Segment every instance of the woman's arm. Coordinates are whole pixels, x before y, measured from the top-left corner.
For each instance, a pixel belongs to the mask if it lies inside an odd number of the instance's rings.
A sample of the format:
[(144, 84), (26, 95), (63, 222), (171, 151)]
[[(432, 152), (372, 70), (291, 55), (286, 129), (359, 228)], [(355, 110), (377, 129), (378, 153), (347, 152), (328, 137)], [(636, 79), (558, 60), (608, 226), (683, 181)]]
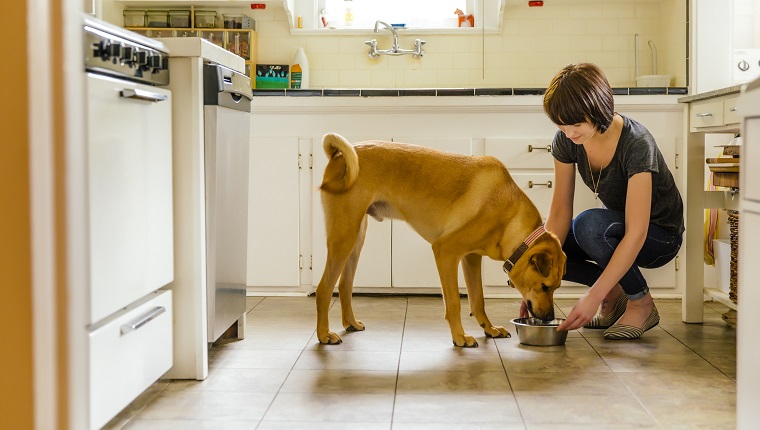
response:
[(633, 175), (628, 181), (628, 188), (626, 198), (625, 218), (626, 223), (624, 236), (615, 250), (609, 263), (599, 278), (589, 290), (576, 304), (566, 320), (559, 328), (563, 330), (571, 330), (582, 327), (594, 317), (602, 300), (632, 266), (646, 239), (650, 218), (652, 186), (651, 172), (643, 172)]
[(553, 189), (553, 194), (549, 213), (545, 224), (545, 228), (558, 236), (559, 240), (563, 245), (569, 230), (572, 219), (575, 184), (575, 165), (560, 162), (554, 159), (555, 171)]
[[(545, 229), (557, 235), (561, 243), (563, 244), (567, 236), (572, 219), (575, 183), (575, 164), (562, 163), (554, 159), (555, 171), (553, 186), (553, 194), (549, 213), (545, 225)], [(523, 300), (520, 306), (519, 315), (521, 318), (528, 317), (529, 315), (525, 301)]]

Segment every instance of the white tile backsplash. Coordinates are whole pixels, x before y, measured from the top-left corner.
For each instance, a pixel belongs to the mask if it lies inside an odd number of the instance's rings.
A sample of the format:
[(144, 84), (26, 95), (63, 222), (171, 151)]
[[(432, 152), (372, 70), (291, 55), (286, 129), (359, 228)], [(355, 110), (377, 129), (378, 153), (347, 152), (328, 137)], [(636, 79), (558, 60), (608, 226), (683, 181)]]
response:
[(419, 88), (444, 87), (545, 87), (557, 71), (567, 63), (591, 61), (602, 67), (613, 87), (635, 86), (634, 65), (634, 34), (640, 34), (640, 71), (649, 74), (652, 65), (651, 54), (647, 41), (654, 40), (658, 51), (658, 73), (674, 75), (674, 86), (686, 86), (686, 0), (575, 0), (545, 2), (543, 7), (528, 7), (526, 2), (510, 2), (505, 10), (502, 27), (497, 34), (433, 34), (423, 35), (398, 33), (401, 48), (411, 49), (416, 38), (427, 40), (422, 59), (415, 59), (410, 55), (395, 57), (383, 55), (376, 59), (368, 58), (368, 48), (364, 41), (375, 38), (381, 50), (391, 46), (391, 37), (388, 32), (332, 35), (291, 35), (284, 9), (270, 3), (265, 10), (245, 11), (258, 22), (258, 63), (289, 64), (299, 46), (304, 47), (310, 63), (310, 81), (313, 88)]

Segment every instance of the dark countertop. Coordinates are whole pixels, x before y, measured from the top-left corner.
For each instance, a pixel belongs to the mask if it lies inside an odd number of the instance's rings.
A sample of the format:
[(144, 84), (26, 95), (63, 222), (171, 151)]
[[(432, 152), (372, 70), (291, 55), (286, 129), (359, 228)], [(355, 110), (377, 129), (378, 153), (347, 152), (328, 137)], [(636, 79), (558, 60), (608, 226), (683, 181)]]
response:
[[(424, 88), (404, 89), (383, 89), (379, 88), (359, 89), (253, 89), (253, 97), (260, 97), (373, 97), (446, 96), (509, 96), (532, 95), (543, 95), (546, 88), (462, 88), (428, 89)], [(614, 95), (683, 95), (688, 94), (688, 88), (684, 87), (621, 87), (613, 89)], [(678, 100), (679, 102), (690, 97), (685, 97)]]

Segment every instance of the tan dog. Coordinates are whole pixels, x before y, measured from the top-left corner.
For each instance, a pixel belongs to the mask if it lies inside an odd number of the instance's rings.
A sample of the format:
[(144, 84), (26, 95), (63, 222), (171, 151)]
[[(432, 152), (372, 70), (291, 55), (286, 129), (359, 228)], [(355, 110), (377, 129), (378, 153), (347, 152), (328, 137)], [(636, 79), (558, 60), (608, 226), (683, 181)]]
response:
[(322, 344), (341, 344), (341, 337), (329, 330), (328, 309), (336, 281), (340, 276), (339, 293), (344, 329), (351, 331), (364, 330), (364, 325), (355, 318), (351, 303), (354, 276), (366, 232), (368, 215), (380, 220), (387, 217), (404, 220), (427, 241), (431, 243), (442, 287), (446, 318), (449, 324), (454, 344), (463, 347), (478, 346), (476, 339), (465, 333), (461, 323), (457, 268), (461, 260), (465, 278), (471, 313), (489, 337), (510, 337), (505, 327), (493, 325), (485, 313), (481, 273), (482, 256), (507, 262), (504, 270), (510, 269), (510, 284), (521, 293), (530, 311), (535, 317), (545, 320), (554, 319), (553, 293), (559, 286), (565, 269), (566, 257), (556, 236), (543, 230), (541, 217), (536, 207), (513, 180), (504, 165), (494, 157), (457, 155), (409, 144), (373, 141), (352, 145), (340, 135), (331, 133), (324, 136), (323, 147), (329, 159), (321, 187), (321, 196), (326, 220), (327, 256), (324, 272), (316, 291), (317, 321), (317, 337)]

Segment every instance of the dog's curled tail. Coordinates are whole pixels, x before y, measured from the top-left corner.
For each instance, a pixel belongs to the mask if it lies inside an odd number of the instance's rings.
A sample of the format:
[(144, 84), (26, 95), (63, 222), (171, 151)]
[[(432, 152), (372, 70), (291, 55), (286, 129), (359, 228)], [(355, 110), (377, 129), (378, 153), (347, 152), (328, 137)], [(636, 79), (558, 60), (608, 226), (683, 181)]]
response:
[(341, 153), (345, 161), (345, 171), (338, 174), (329, 175), (330, 169), (327, 170), (322, 184), (321, 189), (329, 192), (336, 193), (346, 192), (355, 182), (359, 172), (359, 167), (358, 156), (353, 146), (342, 136), (336, 133), (328, 133), (323, 138), (323, 148), (330, 162)]

